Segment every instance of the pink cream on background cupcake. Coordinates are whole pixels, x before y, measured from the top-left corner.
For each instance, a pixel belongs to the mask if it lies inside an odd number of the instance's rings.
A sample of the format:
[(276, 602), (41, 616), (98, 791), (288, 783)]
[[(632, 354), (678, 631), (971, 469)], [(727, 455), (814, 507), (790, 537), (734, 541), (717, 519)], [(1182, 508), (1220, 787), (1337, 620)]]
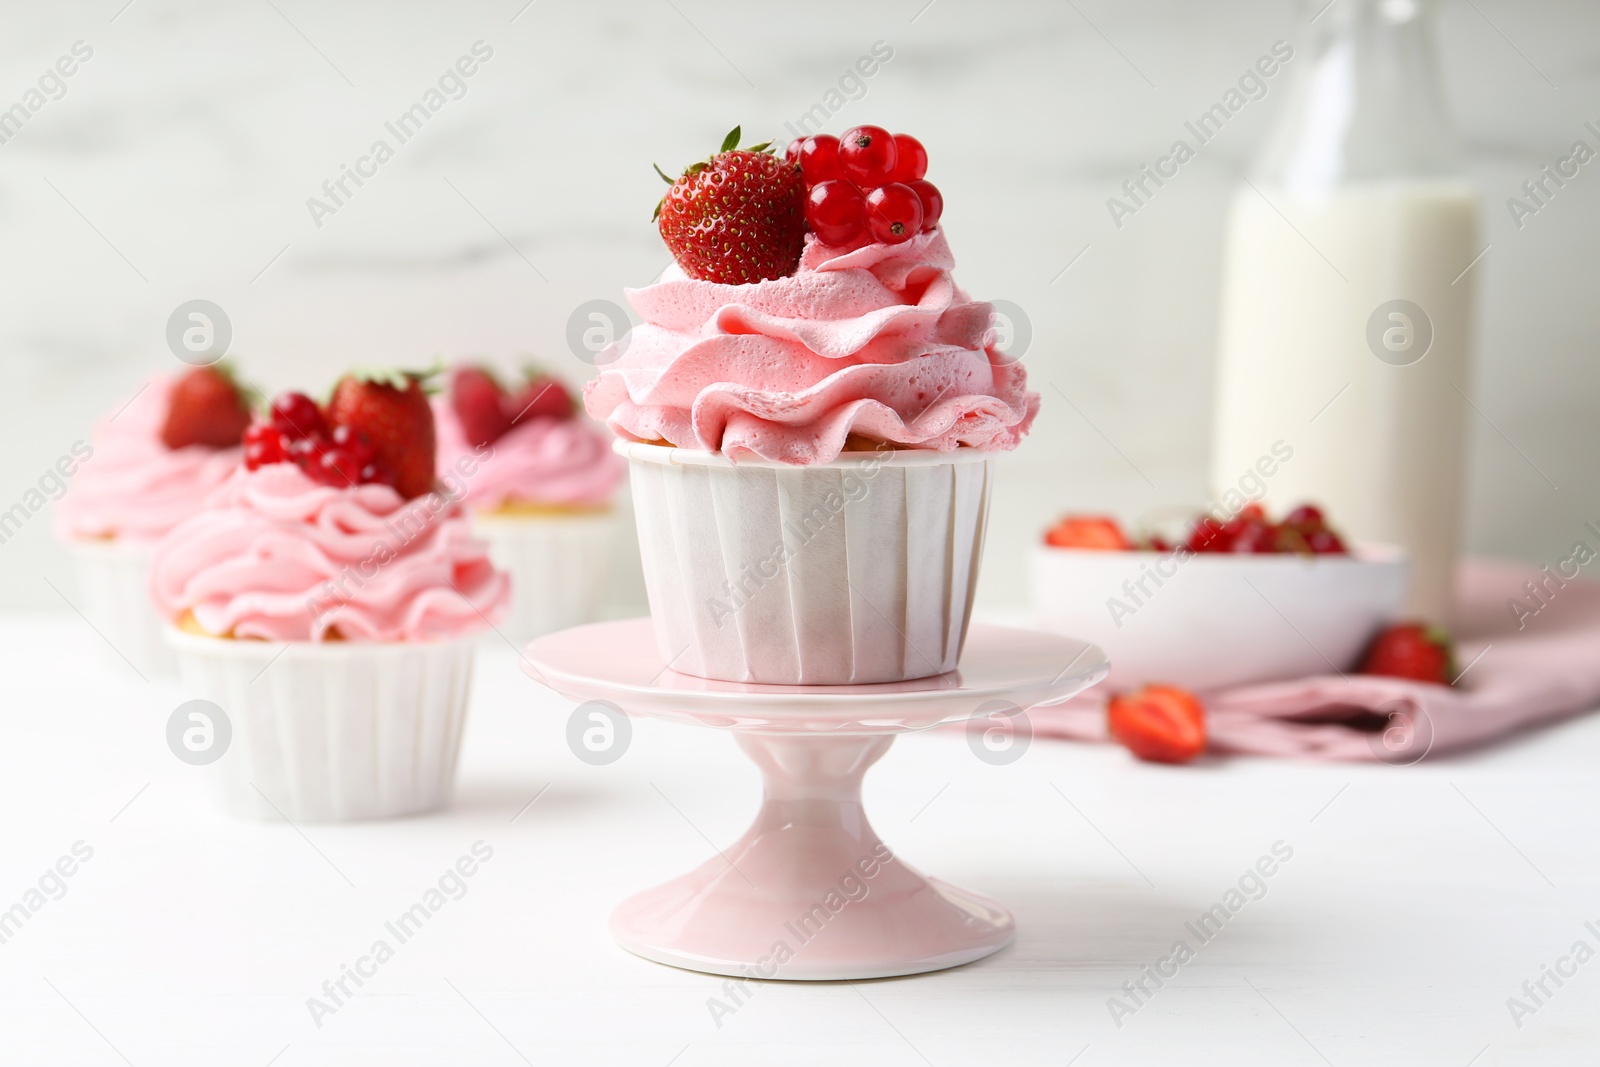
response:
[(501, 619), (509, 601), (509, 578), (494, 566), (459, 503), (435, 479), (433, 415), (416, 377), (342, 378), (326, 408), (297, 393), (278, 398), (269, 417), (246, 432), (246, 463), (208, 498), (205, 508), (170, 531), (158, 547), (150, 571), (150, 597), (167, 620), (187, 693), (220, 705), (231, 724), (231, 747), (215, 765), (224, 808), (242, 817), (334, 821), (402, 815), (440, 808), (451, 792), (470, 687), (475, 636)]
[(54, 531), (73, 554), (84, 613), (118, 653), (142, 672), (171, 673), (176, 667), (146, 593), (148, 565), (154, 545), (172, 528), (198, 511), (207, 495), (226, 480), (241, 462), (240, 438), (249, 420), (248, 404), (229, 374), (220, 367), (203, 367), (182, 374), (153, 376), (97, 423), (88, 442), (92, 450), (54, 511)]
[(757, 150), (722, 152), (680, 177), (660, 206), (660, 230), (676, 259), (658, 283), (626, 293), (643, 323), (599, 359), (603, 370), (585, 389), (586, 409), (622, 438), (617, 450), (629, 458), (647, 588), (661, 652), (677, 671), (725, 680), (793, 684), (856, 684), (924, 677), (955, 668), (971, 610), (997, 454), (1017, 447), (1039, 408), (1022, 367), (996, 348), (992, 305), (971, 299), (952, 279), (954, 260), (939, 223), (943, 199), (925, 179), (926, 154), (913, 138), (859, 126), (842, 139), (820, 136), (794, 143), (783, 161)]
[(551, 632), (600, 618), (613, 559), (617, 520), (613, 502), (627, 465), (611, 451), (609, 436), (578, 412), (569, 392), (557, 379), (534, 372), (510, 392), (485, 368), (461, 364), (452, 371), (448, 393), (434, 399), (442, 470), (453, 470), (463, 459), (475, 462), (474, 474), (460, 477), (458, 488), (478, 534), (489, 542), (492, 559), (512, 576), (512, 608), (501, 630), (519, 644)]

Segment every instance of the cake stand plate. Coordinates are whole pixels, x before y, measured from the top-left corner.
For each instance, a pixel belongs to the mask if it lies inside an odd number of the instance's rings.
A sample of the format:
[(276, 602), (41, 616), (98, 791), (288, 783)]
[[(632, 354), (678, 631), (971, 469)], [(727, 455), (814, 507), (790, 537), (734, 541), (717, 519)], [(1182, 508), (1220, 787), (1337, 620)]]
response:
[(862, 979), (914, 974), (956, 966), (987, 956), (1012, 941), (1015, 921), (1005, 908), (988, 898), (923, 875), (896, 856), (871, 828), (862, 806), (861, 778), (899, 734), (981, 716), (1010, 717), (1020, 710), (1064, 701), (1104, 678), (1109, 664), (1097, 646), (1053, 634), (978, 625), (970, 627), (959, 670), (927, 679), (857, 686), (782, 686), (720, 682), (681, 675), (667, 668), (648, 618), (581, 626), (537, 639), (522, 659), (526, 673), (571, 700), (612, 702), (627, 713), (728, 730), (764, 776), (764, 799), (756, 820), (742, 838), (691, 872), (625, 900), (611, 916), (610, 931), (621, 947), (650, 960), (698, 971), (747, 978), (798, 980)]

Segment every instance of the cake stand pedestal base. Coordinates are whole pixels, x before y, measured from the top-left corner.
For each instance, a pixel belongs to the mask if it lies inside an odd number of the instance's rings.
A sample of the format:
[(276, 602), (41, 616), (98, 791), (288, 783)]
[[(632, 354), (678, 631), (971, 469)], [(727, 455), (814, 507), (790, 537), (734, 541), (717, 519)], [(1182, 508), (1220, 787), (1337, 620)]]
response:
[(899, 859), (871, 828), (862, 805), (861, 779), (899, 734), (970, 720), (982, 730), (984, 752), (992, 735), (1026, 744), (1026, 709), (1064, 701), (1104, 678), (1110, 666), (1100, 648), (1064, 636), (973, 624), (958, 669), (943, 675), (892, 683), (834, 686), (768, 685), (708, 680), (674, 673), (664, 661), (648, 618), (582, 626), (537, 639), (526, 648), (522, 669), (537, 681), (576, 701), (601, 703), (608, 714), (651, 717), (730, 733), (764, 776), (764, 800), (754, 823), (741, 839), (693, 871), (626, 900), (611, 914), (610, 931), (622, 948), (656, 962), (714, 974), (766, 980), (842, 980), (886, 977), (940, 970), (983, 958), (1012, 942), (1015, 921), (1007, 910), (988, 898), (927, 877)]
[(759, 979), (820, 980), (877, 978), (938, 970), (977, 960), (1009, 944), (1015, 931), (1011, 914), (994, 901), (925, 876), (895, 856), (869, 825), (861, 800), (862, 774), (887, 751), (893, 736), (770, 736), (740, 733), (735, 738), (763, 773), (765, 798), (754, 825), (734, 844), (690, 873), (627, 899), (611, 915), (610, 930), (619, 945), (649, 960), (704, 972)]

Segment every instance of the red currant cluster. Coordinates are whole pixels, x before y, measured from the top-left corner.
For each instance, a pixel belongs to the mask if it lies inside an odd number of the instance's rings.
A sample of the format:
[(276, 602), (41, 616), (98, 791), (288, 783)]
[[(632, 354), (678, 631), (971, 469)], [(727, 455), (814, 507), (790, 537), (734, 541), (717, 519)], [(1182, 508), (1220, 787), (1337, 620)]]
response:
[(1347, 554), (1348, 550), (1339, 535), (1327, 524), (1321, 509), (1307, 503), (1292, 509), (1280, 523), (1272, 523), (1258, 504), (1249, 504), (1225, 523), (1209, 516), (1203, 517), (1195, 524), (1187, 544), (1188, 549), (1197, 553), (1236, 553), (1259, 554), (1293, 553), (1308, 554)]
[(837, 247), (849, 245), (865, 230), (877, 241), (896, 245), (937, 226), (944, 205), (938, 189), (925, 179), (929, 155), (919, 141), (906, 134), (891, 134), (881, 127), (867, 125), (852, 128), (841, 138), (820, 134), (790, 143), (785, 158), (799, 164), (806, 189), (805, 219), (822, 244)]
[(243, 439), (245, 466), (252, 470), (275, 463), (293, 462), (313, 480), (321, 484), (340, 488), (367, 483), (396, 484), (396, 477), (365, 436), (346, 425), (331, 426), (316, 402), (304, 394), (292, 392), (280, 395), (272, 403), (268, 420), (255, 422), (246, 429)]

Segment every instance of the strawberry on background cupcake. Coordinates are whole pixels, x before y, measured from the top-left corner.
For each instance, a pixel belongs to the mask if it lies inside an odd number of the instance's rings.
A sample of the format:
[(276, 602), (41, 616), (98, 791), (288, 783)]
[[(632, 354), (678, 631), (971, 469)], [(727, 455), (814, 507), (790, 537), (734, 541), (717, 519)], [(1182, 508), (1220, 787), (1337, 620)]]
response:
[(465, 461), (475, 462), (476, 472), (460, 479), (459, 493), (472, 514), (475, 531), (491, 545), (491, 557), (512, 576), (512, 607), (502, 631), (519, 644), (549, 632), (599, 619), (611, 567), (616, 520), (612, 502), (627, 466), (610, 448), (610, 437), (580, 413), (570, 392), (557, 378), (530, 368), (516, 387), (507, 390), (490, 368), (462, 363), (452, 370), (447, 393), (434, 399), (442, 467), (455, 468)]
[(96, 425), (90, 439), (91, 452), (55, 509), (54, 531), (73, 553), (85, 614), (117, 651), (143, 672), (170, 672), (175, 666), (146, 593), (149, 559), (155, 543), (176, 525), (198, 511), (207, 494), (223, 483), (241, 462), (240, 442), (251, 415), (244, 393), (224, 363), (151, 378)]
[(437, 483), (433, 415), (417, 374), (365, 374), (342, 377), (325, 406), (301, 394), (286, 394), (246, 432), (246, 461), (194, 516), (176, 526), (159, 544), (150, 571), (150, 595), (166, 620), (187, 690), (222, 707), (232, 723), (233, 745), (216, 765), (224, 803), (236, 815), (325, 821), (389, 816), (429, 810), (446, 802), (452, 785), (472, 672), (474, 637), (505, 613), (510, 584), (472, 532), (460, 504)]
[(674, 180), (656, 215), (660, 232), (675, 258), (658, 283), (626, 293), (643, 320), (585, 390), (586, 409), (626, 442), (650, 602), (661, 650), (677, 670), (725, 680), (817, 684), (880, 682), (931, 675), (955, 668), (970, 613), (997, 454), (1017, 447), (1039, 408), (1022, 367), (997, 350), (992, 305), (970, 298), (952, 279), (954, 261), (942, 227), (943, 198), (926, 177), (928, 154), (916, 138), (862, 125), (837, 138), (822, 134), (791, 145), (781, 160), (765, 145), (738, 151), (736, 128), (717, 154)]

